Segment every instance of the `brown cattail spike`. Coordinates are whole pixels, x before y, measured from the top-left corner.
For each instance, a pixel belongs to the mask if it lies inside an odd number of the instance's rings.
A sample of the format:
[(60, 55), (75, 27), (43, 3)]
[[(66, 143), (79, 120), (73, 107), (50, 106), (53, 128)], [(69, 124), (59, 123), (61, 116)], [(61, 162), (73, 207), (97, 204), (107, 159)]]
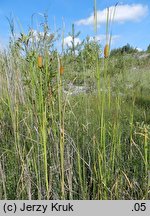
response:
[(64, 73), (64, 67), (62, 66), (60, 66), (60, 75), (63, 75)]
[(38, 67), (41, 68), (43, 67), (43, 59), (41, 55), (38, 56), (37, 64), (38, 62)]
[(61, 59), (60, 60), (60, 75), (63, 75), (64, 73), (64, 67), (63, 67)]
[(108, 58), (109, 54), (109, 46), (110, 45), (106, 44), (104, 50), (104, 57), (107, 58)]

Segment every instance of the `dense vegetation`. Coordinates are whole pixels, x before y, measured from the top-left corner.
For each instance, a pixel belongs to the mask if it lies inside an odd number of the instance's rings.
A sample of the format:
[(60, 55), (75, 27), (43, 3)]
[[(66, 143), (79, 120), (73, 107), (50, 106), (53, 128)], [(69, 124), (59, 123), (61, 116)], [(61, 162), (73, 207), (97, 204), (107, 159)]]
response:
[(116, 50), (112, 51), (109, 58), (102, 58), (102, 49), (98, 42), (91, 41), (88, 36), (82, 44), (74, 44), (74, 38), (80, 34), (75, 32), (74, 25), (72, 27), (72, 46), (65, 50), (62, 43), (62, 54), (56, 50), (54, 45), (57, 38), (54, 33), (50, 33), (46, 20), (43, 29), (43, 34), (30, 30), (27, 35), (21, 33), (19, 37), (12, 36), (8, 50), (1, 51), (0, 66), (0, 199), (148, 199), (150, 194), (148, 182), (148, 173), (150, 169), (150, 84), (150, 56), (143, 56), (136, 50), (128, 45), (118, 49), (116, 57)]

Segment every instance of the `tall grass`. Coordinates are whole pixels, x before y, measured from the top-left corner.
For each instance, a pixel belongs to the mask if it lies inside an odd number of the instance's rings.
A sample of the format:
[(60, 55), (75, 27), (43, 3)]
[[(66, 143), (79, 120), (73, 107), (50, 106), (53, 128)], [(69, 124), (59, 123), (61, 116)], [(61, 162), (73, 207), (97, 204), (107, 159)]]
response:
[[(27, 35), (21, 34), (18, 40), (11, 40), (9, 49), (1, 54), (0, 63), (1, 72), (0, 77), (1, 86), (0, 93), (0, 144), (0, 198), (3, 199), (148, 199), (149, 195), (148, 178), (150, 154), (150, 124), (149, 111), (148, 107), (150, 102), (146, 95), (149, 90), (144, 87), (145, 94), (140, 96), (136, 93), (141, 90), (133, 88), (127, 90), (121, 86), (125, 86), (127, 81), (124, 74), (115, 75), (110, 73), (109, 69), (112, 59), (109, 57), (101, 60), (98, 55), (95, 62), (96, 66), (90, 69), (90, 79), (97, 84), (94, 92), (82, 93), (70, 96), (69, 93), (65, 93), (64, 89), (68, 82), (68, 80), (73, 83), (77, 78), (80, 79), (80, 73), (76, 72), (74, 67), (76, 55), (74, 52), (74, 60), (71, 65), (66, 65), (66, 56), (64, 48), (64, 42), (62, 42), (62, 54), (52, 48), (56, 38), (54, 33), (49, 34), (49, 29), (46, 15), (43, 27), (43, 36), (38, 32), (39, 41), (34, 35), (34, 33), (31, 29)], [(106, 15), (106, 43), (110, 48), (111, 33), (109, 28), (113, 21), (116, 12), (110, 13), (109, 8)], [(97, 32), (97, 9), (95, 0), (94, 3), (94, 19), (95, 39)], [(84, 86), (87, 82), (87, 75), (89, 71), (86, 67), (85, 62), (81, 61), (84, 75)], [(62, 41), (64, 41), (64, 28), (63, 26)], [(42, 56), (42, 62), (38, 62), (39, 56)], [(75, 73), (75, 79), (71, 76), (70, 73)], [(64, 70), (64, 75), (61, 73), (62, 65)], [(124, 71), (125, 67), (120, 69)]]

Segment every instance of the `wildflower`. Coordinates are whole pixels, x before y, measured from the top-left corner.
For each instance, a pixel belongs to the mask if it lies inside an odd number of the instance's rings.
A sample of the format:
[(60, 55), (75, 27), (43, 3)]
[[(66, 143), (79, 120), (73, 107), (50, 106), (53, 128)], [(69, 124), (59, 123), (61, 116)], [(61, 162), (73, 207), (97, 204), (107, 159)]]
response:
[(106, 44), (104, 50), (104, 57), (107, 58), (108, 58), (109, 54), (109, 46), (110, 45)]

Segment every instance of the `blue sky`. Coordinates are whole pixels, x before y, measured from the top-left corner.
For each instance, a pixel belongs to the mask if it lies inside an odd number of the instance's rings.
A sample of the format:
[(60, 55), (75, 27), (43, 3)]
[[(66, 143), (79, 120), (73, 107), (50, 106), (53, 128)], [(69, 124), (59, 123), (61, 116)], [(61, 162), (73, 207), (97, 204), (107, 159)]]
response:
[[(69, 44), (69, 40), (68, 34), (71, 30), (71, 24), (75, 23), (76, 31), (81, 31), (78, 41), (82, 40), (84, 38), (88, 35), (92, 37), (94, 35), (92, 18), (93, 8), (93, 4), (94, 0), (28, 0), (24, 1), (18, 0), (0, 0), (0, 42), (1, 46), (6, 45), (8, 41), (9, 35), (9, 26), (6, 17), (10, 17), (11, 13), (15, 17), (16, 27), (16, 32), (18, 35), (19, 31), (27, 31), (31, 25), (31, 17), (34, 13), (34, 21), (33, 28), (36, 29), (38, 28), (38, 24), (42, 22), (43, 20), (42, 16), (36, 14), (46, 12), (48, 16), (50, 28), (54, 31), (55, 25), (57, 29), (62, 27), (62, 17), (64, 18), (65, 24), (65, 42)], [(150, 41), (150, 0), (121, 0), (117, 9), (112, 31), (113, 33), (112, 48), (120, 47), (128, 43), (135, 47), (146, 49)], [(105, 29), (106, 25), (105, 18), (105, 10), (107, 7), (111, 7), (116, 4), (117, 0), (97, 0), (98, 20), (98, 30), (97, 34), (99, 39), (100, 39), (100, 43), (105, 44)], [(21, 24), (21, 27), (18, 26)]]

